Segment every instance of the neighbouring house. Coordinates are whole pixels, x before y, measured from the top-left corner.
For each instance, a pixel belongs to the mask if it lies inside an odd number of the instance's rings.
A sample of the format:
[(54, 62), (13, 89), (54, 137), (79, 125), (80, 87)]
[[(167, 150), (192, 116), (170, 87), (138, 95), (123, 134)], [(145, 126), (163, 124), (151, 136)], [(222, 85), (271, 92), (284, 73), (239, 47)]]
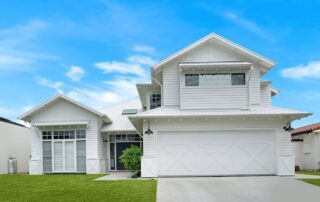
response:
[(314, 124), (308, 125), (294, 129), (291, 134), (293, 151), (295, 155), (295, 165), (300, 167), (300, 169), (305, 170), (320, 170), (320, 123), (316, 123)]
[(14, 122), (0, 116), (0, 139), (1, 137), (0, 146), (0, 174), (8, 174), (8, 165), (7, 163), (10, 156), (17, 158), (17, 169), (18, 173), (26, 173), (29, 171), (30, 147), (31, 134), (31, 130), (23, 125)]
[(291, 149), (291, 137), (287, 129), (291, 121), (311, 115), (308, 113), (275, 107), (271, 103), (272, 97), (280, 93), (271, 86), (271, 82), (261, 79), (276, 63), (226, 39), (215, 34), (210, 34), (151, 67), (151, 84), (137, 84), (139, 100), (99, 110), (95, 110), (81, 104), (63, 95), (58, 95), (41, 105), (24, 114), (19, 118), (30, 123), (33, 131), (32, 140), (32, 157), (30, 161), (30, 174), (55, 173), (103, 173), (115, 170), (124, 170), (123, 166), (118, 159), (124, 149), (133, 145), (143, 147), (143, 154), (141, 168), (142, 177), (175, 176), (215, 176), (238, 175), (294, 175), (294, 155)]

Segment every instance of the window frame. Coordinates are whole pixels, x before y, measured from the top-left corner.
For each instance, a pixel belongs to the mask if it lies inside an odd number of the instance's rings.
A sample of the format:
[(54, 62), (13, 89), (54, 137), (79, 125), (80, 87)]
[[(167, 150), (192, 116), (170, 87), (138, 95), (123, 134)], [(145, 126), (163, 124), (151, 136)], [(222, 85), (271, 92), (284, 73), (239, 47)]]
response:
[[(245, 72), (234, 72), (230, 73), (222, 72), (216, 72), (214, 73), (196, 73), (198, 74), (192, 73), (193, 74), (189, 73), (184, 74), (185, 81), (184, 82), (185, 87), (223, 87), (240, 87), (245, 86), (247, 85), (246, 76), (247, 76)], [(211, 82), (201, 82), (201, 76), (205, 76), (203, 75), (212, 75), (214, 79), (214, 75), (229, 75), (229, 78), (226, 80), (228, 84), (223, 84), (223, 82), (221, 82), (221, 85), (203, 85), (203, 83), (209, 83)], [(189, 75), (198, 75), (198, 81), (197, 85), (187, 85), (187, 76), (191, 76)], [(243, 83), (241, 84), (235, 84), (233, 81), (233, 75), (243, 75)], [(202, 85), (200, 84), (202, 83)]]
[[(150, 101), (149, 106), (150, 104), (149, 108), (151, 109), (154, 109), (162, 106), (162, 96), (160, 92), (151, 92), (150, 94), (150, 98), (149, 103)], [(159, 99), (158, 101), (154, 102), (153, 103), (153, 99)], [(158, 96), (158, 98), (153, 98), (153, 96)], [(154, 103), (156, 104), (151, 104)]]
[[(193, 87), (200, 86), (200, 74), (186, 74), (184, 75), (185, 81), (185, 86), (188, 87)], [(191, 80), (191, 84), (189, 83), (188, 82), (189, 79), (186, 78), (189, 76), (191, 76), (190, 80), (191, 78), (192, 80), (192, 76), (193, 77), (197, 78), (197, 81), (196, 82), (192, 81)]]

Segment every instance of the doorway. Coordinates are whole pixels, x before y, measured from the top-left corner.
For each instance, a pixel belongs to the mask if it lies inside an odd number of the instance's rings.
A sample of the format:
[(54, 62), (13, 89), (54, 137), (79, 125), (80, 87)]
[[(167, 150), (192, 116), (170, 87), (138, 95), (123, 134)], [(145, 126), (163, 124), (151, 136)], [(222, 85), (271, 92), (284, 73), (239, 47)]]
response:
[(124, 165), (121, 163), (119, 158), (124, 150), (132, 146), (136, 146), (140, 148), (142, 147), (142, 138), (137, 134), (129, 134), (127, 135), (111, 135), (109, 136), (110, 142), (110, 170), (117, 171), (125, 170)]

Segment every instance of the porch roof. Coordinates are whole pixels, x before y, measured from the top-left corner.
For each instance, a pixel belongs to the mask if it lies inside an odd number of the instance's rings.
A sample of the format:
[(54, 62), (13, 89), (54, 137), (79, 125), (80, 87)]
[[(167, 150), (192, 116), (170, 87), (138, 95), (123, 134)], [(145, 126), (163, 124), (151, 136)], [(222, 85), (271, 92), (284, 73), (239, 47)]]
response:
[(230, 110), (182, 110), (178, 107), (160, 107), (153, 110), (146, 111), (136, 115), (128, 116), (131, 120), (135, 119), (158, 118), (183, 117), (212, 117), (217, 116), (215, 117), (224, 116), (288, 116), (293, 119), (297, 119), (309, 116), (312, 114), (310, 113), (297, 111), (295, 110), (287, 109), (276, 107), (266, 107), (259, 106), (248, 109)]
[(113, 122), (110, 124), (105, 124), (101, 127), (100, 132), (120, 132), (118, 131), (127, 132), (136, 131), (135, 127), (132, 124), (128, 118), (128, 115), (123, 115), (122, 113), (124, 109), (137, 109), (138, 113), (142, 111), (142, 107), (140, 102), (138, 98), (137, 100), (133, 100), (128, 102), (113, 106), (109, 107), (99, 110), (101, 112), (108, 115)]

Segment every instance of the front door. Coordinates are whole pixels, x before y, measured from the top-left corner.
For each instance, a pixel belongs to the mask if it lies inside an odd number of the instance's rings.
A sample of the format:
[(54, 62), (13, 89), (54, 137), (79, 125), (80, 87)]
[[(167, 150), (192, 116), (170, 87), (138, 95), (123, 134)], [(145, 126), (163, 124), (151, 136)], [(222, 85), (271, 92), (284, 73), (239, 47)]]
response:
[(117, 170), (125, 170), (124, 166), (120, 161), (120, 159), (119, 159), (122, 154), (122, 153), (125, 149), (130, 147), (132, 146), (136, 146), (140, 147), (140, 143), (136, 142), (131, 143), (129, 142), (124, 142), (122, 143), (116, 143), (116, 150), (117, 160), (116, 164), (117, 166)]

